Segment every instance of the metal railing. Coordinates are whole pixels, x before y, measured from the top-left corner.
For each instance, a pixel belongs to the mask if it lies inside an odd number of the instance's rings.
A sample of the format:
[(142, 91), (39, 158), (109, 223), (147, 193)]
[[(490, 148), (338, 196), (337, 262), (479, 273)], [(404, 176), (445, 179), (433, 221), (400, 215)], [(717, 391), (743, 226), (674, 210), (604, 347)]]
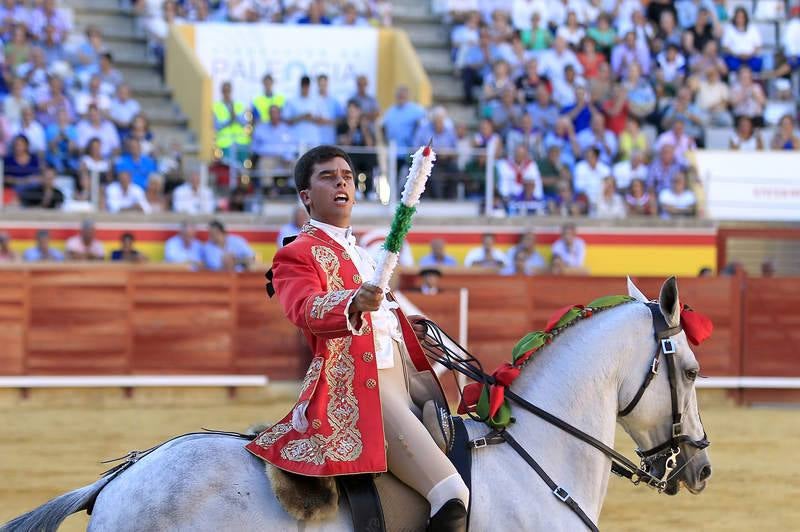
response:
[[(296, 159), (310, 147), (301, 144), (271, 145), (269, 154), (260, 157), (249, 150), (244, 154), (235, 145), (222, 157), (211, 163), (201, 163), (196, 168), (200, 175), (202, 184), (210, 187), (218, 197), (231, 194), (239, 187), (247, 188), (246, 198), (249, 212), (261, 214), (266, 197), (289, 199), (296, 196), (292, 174)], [(426, 198), (442, 200), (469, 201), (492, 205), (495, 183), (495, 143), (487, 149), (464, 148), (456, 149), (437, 149), (437, 161), (427, 187)], [(357, 170), (356, 183), (360, 201), (379, 203), (391, 211), (395, 208), (405, 182), (411, 155), (419, 147), (406, 147), (391, 143), (372, 147), (356, 146), (339, 146), (352, 157)], [(101, 196), (104, 192), (102, 172), (89, 171), (89, 204), (80, 202), (80, 210), (101, 211)], [(0, 158), (0, 191), (5, 184), (2, 160)], [(68, 190), (62, 190), (65, 194), (65, 204), (79, 205), (72, 201)], [(262, 164), (265, 158), (276, 159), (280, 164)], [(0, 200), (0, 210), (6, 207), (4, 195)]]
[[(232, 146), (223, 157), (204, 167), (210, 180), (215, 167), (225, 174), (218, 176), (217, 188), (232, 190), (240, 186), (246, 186), (252, 190), (258, 206), (263, 204), (261, 195), (266, 187), (278, 187), (278, 195), (295, 196), (292, 170), (297, 158), (308, 149), (306, 144), (271, 144), (269, 154), (259, 155), (249, 152), (243, 159), (239, 147)], [(426, 197), (447, 200), (491, 202), (493, 198), (496, 144), (486, 149), (437, 149), (437, 162), (427, 188)], [(395, 207), (405, 182), (411, 155), (418, 147), (397, 146), (396, 142), (372, 147), (356, 146), (339, 146), (353, 158), (357, 173), (357, 188), (362, 200), (377, 201), (391, 210)], [(273, 163), (266, 169), (259, 163), (266, 157)], [(363, 156), (373, 156), (375, 160), (364, 162)], [(476, 180), (476, 170), (480, 177)]]

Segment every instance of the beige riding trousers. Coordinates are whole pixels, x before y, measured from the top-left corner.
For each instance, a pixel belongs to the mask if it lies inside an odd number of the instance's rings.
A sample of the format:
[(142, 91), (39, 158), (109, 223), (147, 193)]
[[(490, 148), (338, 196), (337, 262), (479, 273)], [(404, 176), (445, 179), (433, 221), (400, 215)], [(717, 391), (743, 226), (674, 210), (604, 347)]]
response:
[(387, 453), (388, 469), (400, 480), (425, 497), (436, 484), (458, 472), (447, 457), (438, 447), (423, 424), (413, 411), (417, 407), (413, 405), (408, 389), (407, 364), (412, 367), (406, 346), (393, 340), (394, 364), (391, 368), (382, 369), (378, 371), (385, 437), (387, 444)]

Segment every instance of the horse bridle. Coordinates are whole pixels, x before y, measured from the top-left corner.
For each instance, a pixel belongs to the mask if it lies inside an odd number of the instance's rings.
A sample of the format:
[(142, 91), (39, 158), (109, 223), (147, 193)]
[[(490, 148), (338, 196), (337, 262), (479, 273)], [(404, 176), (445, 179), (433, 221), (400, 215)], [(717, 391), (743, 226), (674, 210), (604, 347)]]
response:
[(677, 466), (677, 458), (680, 453), (680, 444), (686, 444), (701, 450), (711, 445), (704, 430), (701, 440), (694, 440), (688, 435), (683, 433), (682, 413), (678, 404), (677, 382), (678, 378), (675, 359), (676, 350), (672, 337), (683, 331), (680, 325), (670, 328), (660, 310), (658, 302), (650, 302), (646, 304), (651, 313), (654, 327), (657, 350), (644, 381), (633, 398), (627, 406), (618, 412), (618, 417), (624, 417), (631, 413), (639, 402), (648, 386), (658, 373), (661, 355), (666, 359), (672, 414), (671, 436), (668, 440), (648, 450), (635, 449), (641, 460), (641, 468), (651, 471), (653, 465), (658, 459), (666, 456), (665, 469), (660, 480), (665, 487), (670, 474)]
[[(696, 441), (683, 432), (682, 413), (678, 406), (677, 375), (674, 357), (676, 350), (672, 337), (682, 332), (682, 326), (669, 327), (661, 312), (657, 302), (645, 303), (651, 313), (657, 349), (647, 375), (631, 402), (617, 414), (620, 418), (631, 413), (658, 372), (662, 354), (667, 362), (672, 414), (671, 437), (663, 443), (647, 451), (635, 450), (641, 461), (639, 467), (620, 453), (599, 440), (531, 403), (509, 389), (505, 389), (505, 397), (522, 408), (600, 451), (612, 461), (611, 471), (617, 475), (628, 479), (635, 485), (642, 483), (661, 492), (666, 488), (671, 473), (676, 467), (681, 443), (702, 449), (710, 445), (704, 430), (702, 439)], [(428, 320), (423, 320), (427, 333), (435, 341), (426, 343), (442, 352), (445, 356), (431, 356), (435, 361), (476, 381), (494, 385), (494, 378), (483, 371), (476, 359), (434, 323)], [(592, 532), (599, 529), (566, 490), (555, 482), (511, 434), (506, 428), (494, 430), (487, 434), (468, 443), (470, 448), (477, 449), (490, 445), (508, 443), (536, 472), (553, 492), (554, 496), (568, 506)], [(665, 471), (659, 478), (650, 473), (656, 461), (666, 456)], [(456, 355), (444, 342), (445, 337), (462, 350), (467, 357)], [(487, 421), (470, 414), (472, 418), (483, 422)]]

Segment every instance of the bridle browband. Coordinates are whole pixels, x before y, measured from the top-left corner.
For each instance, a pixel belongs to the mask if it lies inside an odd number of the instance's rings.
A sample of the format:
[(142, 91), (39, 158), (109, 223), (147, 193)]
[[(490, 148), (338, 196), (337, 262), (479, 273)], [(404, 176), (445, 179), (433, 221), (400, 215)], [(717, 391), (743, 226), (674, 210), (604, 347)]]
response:
[[(672, 338), (683, 330), (681, 326), (669, 327), (660, 310), (657, 302), (645, 303), (651, 313), (657, 349), (647, 375), (631, 402), (618, 413), (618, 417), (624, 417), (634, 410), (649, 385), (658, 372), (662, 353), (667, 361), (672, 413), (671, 438), (648, 451), (636, 450), (641, 461), (639, 466), (617, 451), (590, 435), (531, 403), (509, 389), (505, 389), (505, 397), (525, 410), (602, 452), (612, 463), (611, 470), (614, 474), (628, 479), (635, 485), (644, 484), (661, 492), (666, 488), (670, 475), (677, 465), (677, 457), (680, 453), (680, 444), (684, 443), (702, 450), (709, 445), (705, 432), (702, 439), (697, 442), (683, 432), (682, 413), (678, 406), (676, 371), (674, 357), (676, 351)], [(479, 362), (434, 323), (428, 320), (423, 320), (426, 330), (425, 344), (441, 352), (431, 354), (431, 349), (426, 349), (429, 357), (451, 370), (459, 372), (471, 379), (486, 385), (495, 384), (495, 379), (483, 371)], [(599, 529), (566, 490), (557, 484), (511, 434), (506, 428), (493, 430), (485, 436), (469, 442), (469, 448), (477, 449), (490, 445), (508, 443), (544, 481), (556, 497), (571, 509), (591, 531)], [(667, 456), (663, 476), (657, 477), (650, 473), (656, 461), (663, 456)], [(445, 338), (460, 349), (464, 356), (454, 353), (445, 343)], [(469, 412), (470, 417), (481, 422), (487, 421)]]

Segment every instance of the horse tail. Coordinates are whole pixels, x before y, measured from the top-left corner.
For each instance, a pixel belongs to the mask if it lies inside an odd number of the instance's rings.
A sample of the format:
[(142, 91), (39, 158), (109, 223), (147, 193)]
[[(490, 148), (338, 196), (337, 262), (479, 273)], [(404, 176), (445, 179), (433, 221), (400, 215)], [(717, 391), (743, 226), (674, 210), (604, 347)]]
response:
[(102, 478), (91, 484), (54, 498), (37, 508), (8, 522), (0, 527), (0, 532), (54, 532), (69, 515), (84, 510), (90, 511), (98, 494), (114, 476), (110, 475)]

